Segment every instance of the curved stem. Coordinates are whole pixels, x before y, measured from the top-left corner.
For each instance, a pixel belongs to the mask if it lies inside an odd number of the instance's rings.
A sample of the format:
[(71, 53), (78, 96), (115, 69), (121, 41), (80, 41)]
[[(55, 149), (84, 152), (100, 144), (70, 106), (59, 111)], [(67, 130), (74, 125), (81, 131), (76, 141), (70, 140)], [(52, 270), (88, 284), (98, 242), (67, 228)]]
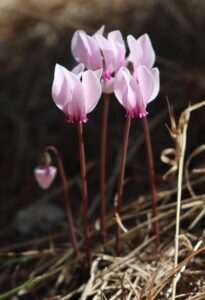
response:
[(105, 201), (105, 184), (106, 168), (105, 164), (106, 160), (106, 150), (107, 130), (107, 121), (108, 117), (109, 101), (109, 96), (108, 94), (104, 94), (103, 104), (102, 121), (101, 139), (100, 152), (100, 164), (99, 177), (100, 197), (100, 204), (99, 202), (100, 208), (100, 220), (101, 238), (103, 245), (105, 245), (107, 238), (106, 234), (105, 217), (105, 212), (106, 208)]
[(76, 254), (76, 256), (79, 256), (79, 251), (77, 243), (77, 241), (75, 233), (73, 217), (71, 211), (70, 204), (69, 191), (66, 177), (62, 161), (59, 153), (57, 149), (53, 146), (48, 146), (46, 149), (47, 152), (52, 152), (50, 153), (54, 154), (57, 164), (58, 168), (62, 183), (64, 195), (64, 203), (66, 211), (67, 219), (67, 223), (69, 235), (69, 239), (73, 247), (74, 251)]
[[(120, 216), (121, 211), (121, 207), (123, 191), (123, 185), (125, 169), (126, 158), (128, 142), (129, 132), (131, 123), (131, 119), (130, 117), (126, 117), (124, 132), (121, 154), (120, 169), (119, 177), (118, 182), (118, 189), (116, 201), (115, 206), (115, 214), (118, 216)], [(116, 255), (120, 256), (120, 227), (118, 223), (116, 223), (116, 250)]]
[[(148, 119), (144, 118), (141, 120), (143, 121), (143, 125), (145, 137), (146, 145), (147, 158), (149, 175), (150, 181), (150, 187), (152, 206), (152, 214), (153, 218), (157, 217), (157, 197), (155, 181), (155, 174), (154, 167), (153, 154), (151, 142), (149, 129), (147, 120)], [(155, 235), (155, 245), (157, 250), (159, 249), (160, 243), (159, 225), (157, 220), (153, 221), (153, 231)]]
[(91, 263), (91, 253), (90, 248), (89, 229), (88, 215), (87, 198), (87, 187), (86, 170), (85, 155), (83, 137), (83, 130), (82, 123), (76, 123), (78, 135), (79, 145), (80, 162), (81, 168), (81, 173), (82, 191), (82, 195), (83, 215), (83, 221), (84, 239), (86, 254), (89, 267), (90, 267)]

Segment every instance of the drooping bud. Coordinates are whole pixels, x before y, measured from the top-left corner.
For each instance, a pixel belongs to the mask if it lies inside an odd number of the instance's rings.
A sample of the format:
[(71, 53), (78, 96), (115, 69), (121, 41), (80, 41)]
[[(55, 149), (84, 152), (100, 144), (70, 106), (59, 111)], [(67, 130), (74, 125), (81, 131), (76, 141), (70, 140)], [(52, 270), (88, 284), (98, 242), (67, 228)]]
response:
[(51, 163), (51, 158), (48, 152), (45, 152), (42, 157), (41, 161), (38, 166), (34, 169), (34, 175), (37, 182), (39, 186), (43, 189), (48, 189), (51, 185), (53, 182), (53, 181), (55, 178), (57, 171), (56, 167), (52, 166)]

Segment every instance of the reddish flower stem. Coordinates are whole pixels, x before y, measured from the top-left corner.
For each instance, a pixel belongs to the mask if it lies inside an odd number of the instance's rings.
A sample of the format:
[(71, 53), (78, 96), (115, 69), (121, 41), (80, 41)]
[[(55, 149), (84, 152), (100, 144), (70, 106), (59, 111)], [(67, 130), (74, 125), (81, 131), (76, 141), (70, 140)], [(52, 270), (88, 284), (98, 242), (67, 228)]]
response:
[(64, 203), (66, 211), (67, 218), (67, 222), (68, 230), (69, 234), (68, 239), (71, 243), (73, 247), (75, 253), (78, 258), (79, 254), (79, 251), (77, 243), (77, 241), (75, 233), (74, 223), (72, 214), (70, 204), (69, 190), (65, 173), (63, 165), (62, 160), (58, 151), (54, 146), (48, 146), (46, 149), (47, 152), (51, 152), (55, 157), (57, 164), (58, 168), (62, 183), (64, 196)]
[(100, 150), (99, 179), (100, 199), (100, 204), (99, 202), (100, 208), (100, 220), (101, 240), (103, 245), (105, 245), (107, 239), (105, 221), (105, 213), (106, 209), (105, 200), (105, 187), (106, 167), (105, 165), (106, 161), (106, 150), (107, 130), (107, 121), (108, 117), (109, 101), (109, 95), (107, 94), (103, 94), (103, 105), (102, 120), (101, 141)]
[[(157, 197), (155, 181), (155, 174), (154, 167), (153, 154), (151, 142), (149, 129), (147, 120), (148, 119), (144, 118), (141, 120), (143, 121), (143, 125), (145, 137), (146, 145), (147, 158), (149, 175), (150, 181), (150, 187), (152, 206), (152, 214), (153, 218), (157, 217)], [(156, 250), (158, 250), (160, 245), (160, 238), (159, 229), (159, 225), (157, 220), (156, 219), (153, 223), (153, 231), (155, 235), (155, 242)]]
[[(118, 182), (118, 189), (116, 201), (115, 206), (115, 211), (116, 215), (120, 216), (121, 212), (121, 207), (123, 191), (123, 184), (125, 171), (125, 167), (127, 150), (129, 133), (131, 123), (131, 119), (130, 117), (126, 117), (124, 132), (122, 147), (121, 154), (120, 170)], [(117, 222), (116, 225), (116, 243), (115, 247), (116, 255), (119, 256), (120, 254), (120, 227)]]
[(91, 264), (91, 253), (90, 248), (89, 229), (88, 215), (87, 198), (87, 186), (86, 171), (85, 154), (84, 147), (83, 134), (83, 130), (82, 123), (76, 123), (78, 135), (79, 145), (80, 162), (81, 168), (81, 174), (82, 190), (82, 194), (83, 214), (83, 222), (84, 238), (85, 248), (87, 259), (88, 265), (90, 268)]

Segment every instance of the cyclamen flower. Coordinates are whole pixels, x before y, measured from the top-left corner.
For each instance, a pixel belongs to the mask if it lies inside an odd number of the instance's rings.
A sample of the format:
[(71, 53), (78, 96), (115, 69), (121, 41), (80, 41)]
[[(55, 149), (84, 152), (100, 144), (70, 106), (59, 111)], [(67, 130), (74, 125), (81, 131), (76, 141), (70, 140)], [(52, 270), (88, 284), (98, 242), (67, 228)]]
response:
[(119, 30), (112, 31), (107, 35), (107, 39), (103, 36), (104, 26), (103, 26), (92, 36), (87, 35), (84, 31), (80, 30), (76, 31), (73, 36), (71, 43), (71, 50), (74, 57), (77, 61), (83, 63), (86, 67), (88, 69), (96, 70), (102, 68), (103, 72), (101, 78), (103, 92), (108, 93), (112, 93), (114, 89), (114, 77), (120, 68), (125, 65), (125, 55), (126, 51), (124, 42), (121, 34)]
[(56, 167), (52, 166), (48, 164), (41, 164), (35, 168), (34, 171), (35, 178), (37, 182), (42, 189), (48, 189), (51, 185), (53, 181), (55, 178), (57, 171)]
[(132, 75), (127, 68), (121, 68), (116, 77), (114, 86), (115, 92), (116, 97), (126, 110), (127, 116), (134, 117), (145, 117), (148, 113), (146, 109), (148, 103), (155, 99), (159, 91), (160, 82), (159, 77), (159, 72), (158, 68), (152, 68), (154, 64), (156, 56), (149, 37), (146, 33), (136, 40), (133, 36), (129, 35), (127, 38), (130, 53), (127, 60), (128, 62), (128, 67), (130, 62), (132, 63)]
[(133, 64), (134, 72), (134, 73), (137, 72), (137, 68), (141, 65), (145, 65), (147, 68), (151, 69), (153, 66), (155, 62), (156, 56), (150, 39), (148, 35), (146, 34), (145, 34), (136, 39), (131, 35), (127, 36), (127, 41), (130, 52), (130, 53), (127, 60)]
[(159, 71), (157, 68), (149, 69), (144, 65), (140, 65), (137, 70), (133, 77), (127, 68), (121, 68), (117, 75), (115, 80), (114, 91), (117, 98), (121, 105), (125, 108), (127, 117), (141, 117), (139, 118), (145, 117), (148, 113), (146, 109), (148, 103), (155, 99), (159, 91)]
[(52, 96), (55, 103), (59, 109), (63, 111), (65, 117), (68, 122), (81, 122), (85, 123), (87, 120), (87, 114), (93, 110), (97, 104), (100, 98), (102, 91), (100, 80), (102, 70), (98, 70), (94, 71), (88, 70), (84, 72), (84, 65), (80, 64), (71, 71), (69, 71), (61, 65), (56, 64), (52, 89)]

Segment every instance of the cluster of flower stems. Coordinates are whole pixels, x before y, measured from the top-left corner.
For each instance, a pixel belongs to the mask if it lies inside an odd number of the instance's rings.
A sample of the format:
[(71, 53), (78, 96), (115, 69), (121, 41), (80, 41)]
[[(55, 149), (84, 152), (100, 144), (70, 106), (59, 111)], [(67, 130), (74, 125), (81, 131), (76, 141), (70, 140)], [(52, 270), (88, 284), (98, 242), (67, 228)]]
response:
[[(100, 146), (99, 169), (99, 202), (100, 224), (100, 232), (102, 245), (106, 248), (107, 239), (106, 220), (106, 198), (105, 194), (106, 186), (106, 157), (107, 135), (107, 123), (109, 108), (109, 95), (104, 93), (102, 116), (101, 139)], [(89, 234), (88, 203), (87, 181), (86, 172), (86, 166), (84, 145), (83, 136), (83, 127), (82, 123), (76, 123), (79, 146), (79, 151), (81, 170), (82, 197), (83, 217), (83, 224), (84, 246), (86, 254), (86, 260), (89, 266), (91, 265), (91, 246)], [(61, 157), (55, 146), (50, 146), (45, 149), (45, 153), (49, 153), (54, 156), (62, 183), (64, 196), (64, 203), (66, 210), (68, 230), (68, 239), (72, 246), (77, 257), (79, 257), (80, 252), (76, 236), (76, 232), (71, 207), (71, 203), (69, 194), (68, 181), (66, 177)], [(156, 219), (157, 215), (157, 197), (155, 183), (155, 176), (152, 149), (147, 118), (142, 118), (143, 125), (146, 144), (147, 159), (150, 182), (150, 189), (152, 205), (152, 215), (154, 219), (153, 224), (153, 232), (155, 236), (155, 241), (156, 249), (160, 247), (159, 226)], [(128, 141), (131, 122), (131, 118), (127, 116), (125, 120), (124, 131), (121, 152), (121, 156), (119, 172), (117, 194), (114, 202), (115, 212), (115, 216), (121, 217), (122, 198), (123, 196), (123, 189)], [(118, 257), (121, 253), (121, 241), (120, 237), (121, 229), (119, 223), (116, 221), (115, 248), (115, 252)]]
[[(83, 125), (87, 120), (87, 114), (94, 109), (98, 102), (103, 90), (103, 103), (101, 137), (99, 165), (99, 196), (100, 228), (101, 240), (104, 247), (106, 247), (107, 240), (106, 219), (106, 164), (107, 130), (110, 96), (113, 91), (120, 104), (126, 109), (126, 115), (122, 145), (117, 192), (114, 202), (116, 224), (115, 245), (115, 251), (117, 256), (121, 255), (121, 229), (118, 221), (121, 216), (121, 212), (127, 150), (130, 127), (132, 118), (140, 118), (143, 124), (146, 144), (148, 166), (150, 182), (150, 189), (152, 205), (153, 225), (153, 232), (155, 236), (156, 248), (158, 250), (160, 244), (159, 233), (159, 228), (157, 220), (157, 201), (153, 157), (149, 130), (146, 116), (147, 114), (146, 105), (156, 98), (159, 91), (159, 72), (158, 68), (153, 68), (155, 60), (155, 53), (147, 33), (136, 40), (133, 36), (128, 36), (127, 41), (130, 52), (127, 58), (125, 44), (120, 31), (113, 31), (109, 33), (107, 39), (103, 35), (104, 29), (103, 25), (92, 37), (81, 31), (75, 32), (71, 43), (72, 54), (79, 64), (71, 72), (57, 64), (55, 68), (54, 79), (52, 89), (52, 96), (56, 105), (64, 114), (66, 121), (76, 124), (79, 144), (79, 151), (81, 170), (82, 192), (84, 246), (88, 264), (91, 265), (91, 250), (89, 230), (88, 207), (88, 198), (85, 155), (83, 136)], [(48, 157), (48, 153), (52, 153), (55, 156), (62, 182), (64, 191), (64, 198), (67, 215), (69, 239), (77, 256), (79, 256), (79, 249), (75, 231), (73, 218), (71, 209), (67, 179), (66, 178), (62, 161), (58, 151), (55, 147), (51, 146), (46, 148), (44, 157)], [(35, 171), (37, 182), (46, 189), (50, 184), (55, 175), (55, 170), (50, 166), (50, 162), (45, 159), (40, 168)], [(49, 168), (45, 168), (46, 163)]]

